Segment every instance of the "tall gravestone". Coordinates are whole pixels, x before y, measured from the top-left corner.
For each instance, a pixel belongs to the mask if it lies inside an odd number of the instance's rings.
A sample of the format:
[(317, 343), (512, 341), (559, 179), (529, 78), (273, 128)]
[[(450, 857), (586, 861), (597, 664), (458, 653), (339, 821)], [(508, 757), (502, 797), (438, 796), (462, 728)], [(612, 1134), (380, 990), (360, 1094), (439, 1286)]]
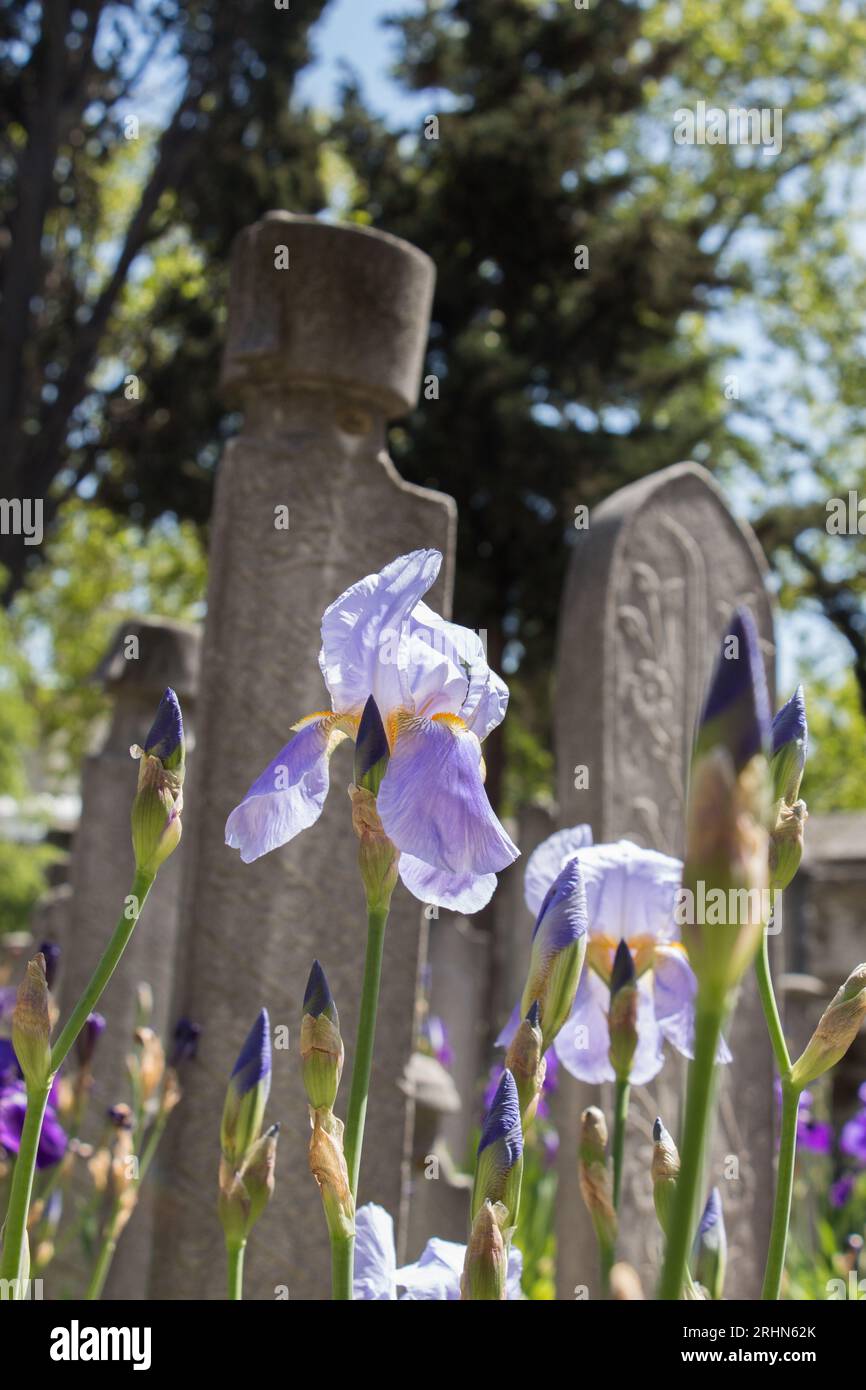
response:
[[(590, 823), (596, 843), (624, 838), (681, 858), (683, 852), (685, 795), (693, 734), (713, 665), (734, 606), (747, 605), (756, 619), (773, 690), (773, 625), (765, 584), (765, 562), (752, 532), (733, 518), (712, 478), (697, 465), (685, 462), (621, 489), (593, 512), (571, 559), (561, 612), (556, 673), (556, 746), (559, 825)], [(729, 1243), (728, 1296), (759, 1297), (771, 1212), (774, 1112), (772, 1055), (751, 974), (742, 989), (729, 1038), (735, 1061), (722, 1072), (718, 1129), (709, 1174), (721, 1186)], [(679, 1130), (684, 1068), (673, 1053), (655, 1083), (633, 1090), (621, 1222), (620, 1254), (636, 1266), (651, 1297), (659, 1267), (659, 1242), (649, 1179), (652, 1122), (659, 1113), (673, 1134)], [(560, 1298), (573, 1297), (576, 1288), (598, 1289), (593, 1237), (579, 1194), (576, 1159), (580, 1111), (587, 1104), (600, 1102), (610, 1117), (613, 1087), (590, 1088), (565, 1079), (557, 1110), (561, 1129), (558, 1278)]]
[[(351, 744), (337, 749), (331, 764), (331, 791), (320, 821), (287, 846), (247, 866), (224, 843), (225, 818), (287, 739), (293, 722), (329, 703), (317, 663), (322, 610), (345, 588), (407, 550), (434, 545), (446, 560), (429, 602), (447, 613), (451, 599), (455, 510), (452, 499), (402, 482), (386, 452), (386, 421), (408, 412), (416, 403), (434, 281), (433, 264), (419, 250), (388, 235), (276, 212), (240, 234), (234, 251), (223, 386), (245, 415), (243, 430), (222, 456), (215, 497), (197, 766), (187, 799), (190, 835), (185, 850), (188, 947), (179, 963), (178, 1009), (204, 1025), (196, 1066), (190, 1069), (162, 1174), (160, 1221), (151, 1295), (192, 1299), (225, 1297), (223, 1242), (215, 1211), (220, 1119), (226, 1083), (240, 1045), (262, 1005), (290, 1033), (290, 1050), (276, 1050), (268, 1118), (282, 1121), (274, 1199), (250, 1241), (245, 1289), (249, 1298), (329, 1298), (329, 1240), (309, 1166), (307, 1112), (297, 1050), (303, 992), (313, 958), (321, 959), (338, 1005), (348, 1059), (336, 1113), (344, 1115), (356, 1031), (366, 923), (347, 789), (352, 777)], [(421, 907), (400, 885), (395, 893), (388, 931), (359, 1203), (375, 1200), (397, 1216), (401, 1203), (407, 1126), (406, 1101), (398, 1083), (411, 1050)]]
[[(132, 883), (134, 865), (129, 817), (139, 768), (130, 755), (130, 747), (146, 737), (165, 687), (171, 684), (181, 700), (190, 749), (194, 743), (195, 704), (201, 636), (195, 627), (166, 620), (135, 618), (121, 624), (97, 673), (112, 697), (112, 711), (104, 740), (83, 764), (81, 817), (72, 850), (60, 987), (62, 1015), (66, 1017), (85, 986), (110, 937)], [(153, 1027), (166, 1039), (172, 1028), (173, 965), (180, 929), (180, 854), (173, 856), (160, 871), (139, 923), (99, 1006), (108, 1023), (94, 1067), (95, 1083), (91, 1101), (93, 1136), (100, 1132), (105, 1109), (130, 1097), (125, 1058), (131, 1050), (136, 1008), (136, 985), (146, 981), (153, 991)], [(145, 1296), (149, 1253), (150, 1189), (144, 1186), (138, 1210), (123, 1235), (107, 1294), (112, 1297), (135, 1298)]]

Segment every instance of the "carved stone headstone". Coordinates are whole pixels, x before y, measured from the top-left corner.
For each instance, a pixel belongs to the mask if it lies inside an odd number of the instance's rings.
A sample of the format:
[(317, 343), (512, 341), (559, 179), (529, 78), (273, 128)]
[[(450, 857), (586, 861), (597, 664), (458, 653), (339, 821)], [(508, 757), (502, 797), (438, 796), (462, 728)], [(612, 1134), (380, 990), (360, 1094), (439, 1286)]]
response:
[[(276, 212), (242, 233), (235, 246), (223, 386), (244, 411), (244, 430), (229, 446), (219, 467), (213, 520), (197, 770), (186, 797), (191, 834), (185, 852), (188, 950), (179, 965), (178, 1010), (204, 1024), (197, 1063), (191, 1068), (161, 1177), (160, 1235), (151, 1288), (152, 1296), (199, 1299), (225, 1297), (223, 1238), (216, 1214), (219, 1125), (227, 1080), (243, 1038), (263, 1005), (290, 1033), (290, 1049), (276, 1051), (268, 1118), (282, 1121), (274, 1200), (249, 1242), (245, 1297), (329, 1298), (329, 1244), (319, 1198), (308, 1168), (307, 1108), (296, 1054), (302, 999), (311, 962), (320, 958), (336, 998), (348, 1056), (336, 1111), (344, 1116), (356, 1032), (366, 924), (347, 789), (352, 777), (351, 744), (338, 749), (331, 763), (331, 793), (320, 821), (287, 846), (247, 866), (224, 843), (224, 822), (253, 780), (288, 740), (293, 722), (328, 703), (317, 662), (322, 611), (349, 585), (411, 548), (436, 546), (446, 562), (429, 601), (448, 612), (452, 581), (455, 508), (452, 499), (402, 482), (385, 450), (386, 421), (409, 411), (416, 401), (434, 280), (433, 264), (419, 250), (388, 235)], [(421, 907), (398, 886), (388, 930), (359, 1202), (379, 1201), (397, 1218), (401, 1203), (406, 1134), (406, 1100), (398, 1084), (411, 1050)]]
[[(80, 995), (108, 941), (131, 886), (134, 868), (129, 817), (138, 776), (138, 765), (130, 756), (130, 746), (146, 737), (165, 687), (171, 685), (177, 692), (183, 710), (191, 767), (195, 764), (194, 737), (200, 635), (196, 627), (166, 620), (136, 618), (120, 625), (98, 673), (114, 699), (111, 718), (103, 743), (85, 762), (82, 774), (82, 808), (70, 863), (71, 896), (65, 908), (67, 924), (62, 946), (61, 1005), (64, 1018)], [(173, 966), (180, 929), (181, 852), (176, 853), (162, 868), (132, 938), (99, 1006), (108, 1023), (94, 1066), (95, 1085), (91, 1100), (94, 1136), (100, 1132), (105, 1108), (130, 1097), (125, 1065), (135, 1025), (136, 985), (146, 981), (153, 991), (152, 1026), (166, 1039), (172, 1029)], [(106, 1296), (126, 1298), (145, 1296), (149, 1248), (149, 1190), (144, 1186), (141, 1201), (120, 1245)]]
[[(757, 621), (773, 690), (773, 629), (762, 554), (752, 533), (734, 519), (709, 474), (688, 462), (666, 469), (620, 490), (592, 513), (589, 529), (579, 539), (570, 566), (561, 613), (556, 674), (556, 741), (559, 824), (590, 823), (596, 843), (625, 838), (681, 858), (683, 852), (685, 793), (693, 735), (714, 660), (734, 606), (747, 605)], [(771, 1052), (753, 981), (748, 975), (728, 1038), (736, 1061), (722, 1071), (719, 1128), (710, 1164), (711, 1179), (721, 1187), (729, 1242), (728, 1297), (758, 1297), (771, 1209), (774, 1111)], [(659, 1113), (673, 1134), (679, 1129), (683, 1070), (673, 1053), (655, 1083), (633, 1091), (624, 1182), (620, 1250), (640, 1271), (650, 1297), (657, 1277), (659, 1248), (649, 1177), (652, 1122)], [(579, 1115), (585, 1104), (599, 1103), (597, 1091), (565, 1078), (558, 1108), (561, 1129), (558, 1280), (560, 1297), (573, 1297), (577, 1286), (598, 1287), (593, 1239), (578, 1191), (576, 1158)], [(610, 1117), (611, 1096), (604, 1087), (601, 1102)]]

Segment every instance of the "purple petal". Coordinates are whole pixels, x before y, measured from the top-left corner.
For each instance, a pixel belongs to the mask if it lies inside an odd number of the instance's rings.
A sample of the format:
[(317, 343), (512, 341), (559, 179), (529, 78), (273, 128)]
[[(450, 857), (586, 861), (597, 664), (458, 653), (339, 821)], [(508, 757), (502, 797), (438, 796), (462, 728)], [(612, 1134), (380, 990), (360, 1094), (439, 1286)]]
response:
[(800, 683), (794, 693), (773, 718), (771, 729), (772, 745), (772, 754), (775, 754), (788, 743), (801, 741), (805, 744), (808, 738), (808, 733), (803, 686)]
[(155, 717), (144, 743), (145, 752), (160, 759), (164, 763), (168, 761), (183, 741), (183, 727), (181, 711), (175, 692), (167, 687), (161, 700)]
[(388, 768), (379, 791), (378, 809), (385, 831), (401, 851), (453, 874), (491, 874), (505, 868), (519, 853), (495, 815), (485, 793), (480, 771), (480, 746), (475, 735), (450, 718), (405, 720), (398, 731)]
[(553, 1044), (557, 1057), (567, 1071), (578, 1079), (592, 1084), (615, 1079), (608, 1055), (610, 1043), (607, 1015), (609, 1003), (609, 992), (606, 986), (593, 971), (586, 969), (582, 972), (571, 1014)]
[(488, 666), (483, 644), (477, 633), (442, 618), (424, 603), (419, 601), (411, 615), (409, 622), (411, 653), (409, 681), (415, 709), (429, 716), (435, 713), (448, 712), (459, 715), (481, 741), (504, 719), (508, 700), (508, 687)]
[(681, 883), (682, 865), (680, 861), (655, 851), (641, 848), (626, 839), (615, 843), (590, 846), (579, 851), (578, 857), (586, 890), (590, 937), (607, 936), (615, 942), (624, 937), (631, 941), (644, 936), (660, 942), (677, 940), (679, 933), (674, 916), (676, 895)]
[(263, 1008), (249, 1032), (236, 1061), (231, 1076), (232, 1084), (241, 1097), (270, 1075), (271, 1067), (271, 1044), (269, 1018), (267, 1010)]
[(497, 883), (496, 874), (454, 874), (435, 868), (412, 856), (404, 853), (399, 859), (399, 875), (405, 886), (419, 901), (463, 914), (470, 914), (480, 911), (490, 901)]
[(408, 616), (438, 575), (443, 556), (436, 550), (420, 550), (398, 557), (377, 574), (371, 574), (349, 588), (325, 610), (321, 623), (322, 645), (318, 662), (336, 710), (359, 712), (372, 693), (384, 720), (391, 711), (411, 703), (407, 676), (410, 650)]
[(373, 1204), (367, 1204), (357, 1210), (353, 1298), (361, 1300), (394, 1301), (396, 1297), (395, 1283), (396, 1259), (393, 1220), (383, 1207)]
[[(683, 952), (674, 946), (662, 946), (655, 949), (653, 972), (655, 1014), (664, 1038), (686, 1058), (692, 1059), (694, 1046), (694, 1010), (697, 982), (691, 967)], [(729, 1064), (733, 1057), (724, 1038), (720, 1038), (716, 1056), (716, 1063)]]
[(589, 825), (579, 825), (574, 827), (558, 831), (551, 835), (536, 848), (528, 859), (524, 876), (524, 894), (526, 903), (533, 917), (537, 916), (547, 892), (569, 859), (573, 858), (578, 850), (592, 844), (592, 833)]
[[(764, 666), (760, 651), (758, 632), (751, 614), (746, 608), (738, 608), (732, 616), (724, 636), (699, 728), (698, 745), (700, 749), (720, 744), (728, 748), (738, 773), (751, 758), (769, 745), (770, 709)], [(729, 649), (737, 654), (727, 655), (730, 638), (736, 638), (736, 646)]]
[[(0, 1145), (11, 1154), (18, 1154), (27, 1104), (25, 1089), (20, 1085), (15, 1085), (0, 1091)], [(45, 1111), (37, 1152), (36, 1167), (41, 1170), (57, 1164), (65, 1154), (67, 1143), (67, 1136), (53, 1108), (50, 1104)]]
[(317, 820), (321, 813), (329, 786), (329, 756), (343, 735), (335, 716), (311, 716), (309, 720), (302, 721), (293, 737), (251, 786), (244, 799), (229, 815), (225, 830), (226, 845), (240, 850), (242, 862), (249, 863), (286, 843)]

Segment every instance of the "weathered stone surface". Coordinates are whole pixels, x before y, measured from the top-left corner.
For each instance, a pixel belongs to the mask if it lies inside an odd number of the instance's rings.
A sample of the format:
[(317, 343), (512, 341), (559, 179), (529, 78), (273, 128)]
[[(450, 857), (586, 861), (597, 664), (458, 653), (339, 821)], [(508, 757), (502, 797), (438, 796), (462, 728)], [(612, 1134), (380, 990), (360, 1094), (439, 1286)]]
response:
[[(151, 1294), (192, 1299), (225, 1297), (222, 1233), (215, 1215), (219, 1125), (227, 1077), (244, 1036), (262, 1005), (291, 1033), (290, 1051), (276, 1051), (269, 1117), (282, 1121), (274, 1200), (249, 1243), (246, 1297), (329, 1298), (328, 1243), (318, 1195), (307, 1167), (308, 1127), (296, 1047), (304, 985), (314, 956), (322, 960), (337, 1001), (348, 1060), (336, 1112), (344, 1116), (354, 1046), (365, 937), (364, 907), (346, 789), (351, 777), (351, 745), (336, 750), (331, 767), (331, 792), (321, 821), (287, 846), (248, 866), (223, 844), (225, 819), (255, 778), (289, 738), (292, 722), (329, 702), (317, 664), (321, 613), (344, 588), (409, 549), (436, 545), (446, 560), (429, 601), (446, 613), (450, 602), (455, 507), (450, 498), (402, 483), (385, 451), (385, 419), (415, 401), (433, 283), (433, 265), (415, 249), (390, 237), (277, 213), (244, 232), (236, 245), (224, 379), (245, 409), (245, 430), (228, 448), (220, 466), (213, 520), (198, 765), (187, 799), (192, 836), (186, 847), (187, 950), (179, 965), (178, 1009), (204, 1024), (198, 1062), (187, 1072), (186, 1094), (162, 1176), (160, 1233)], [(421, 908), (400, 885), (395, 893), (385, 952), (381, 1005), (359, 1201), (375, 1200), (399, 1215), (408, 1120), (399, 1081), (411, 1050)], [(275, 269), (275, 247), (289, 247), (289, 270)], [(275, 507), (289, 507), (289, 530), (275, 527)]]
[[(710, 476), (694, 464), (679, 464), (622, 489), (592, 513), (589, 531), (580, 537), (571, 562), (561, 614), (556, 675), (556, 739), (559, 824), (590, 823), (596, 843), (625, 837), (679, 857), (683, 852), (685, 790), (693, 731), (719, 644), (734, 605), (747, 604), (756, 618), (773, 687), (773, 635), (763, 559), (753, 535), (732, 517)], [(712, 1158), (712, 1177), (722, 1188), (730, 1246), (728, 1296), (757, 1297), (769, 1228), (774, 1113), (771, 1052), (751, 977), (743, 989), (729, 1040), (737, 1061), (723, 1072), (719, 1130)], [(683, 1069), (673, 1056), (654, 1085), (633, 1092), (621, 1240), (622, 1254), (640, 1269), (647, 1292), (653, 1290), (658, 1268), (658, 1246), (648, 1173), (652, 1121), (659, 1112), (674, 1134), (679, 1127)], [(565, 1079), (560, 1099), (559, 1296), (572, 1298), (577, 1285), (598, 1289), (593, 1239), (579, 1195), (575, 1160), (579, 1111), (588, 1103), (599, 1103), (597, 1091)], [(740, 1178), (723, 1183), (722, 1157), (735, 1156)], [(589, 787), (577, 791), (575, 772), (581, 764), (589, 769)], [(612, 1096), (602, 1087), (602, 1105), (610, 1116)]]
[[(164, 620), (139, 618), (122, 623), (98, 672), (114, 698), (111, 720), (102, 745), (85, 760), (82, 776), (82, 810), (70, 865), (71, 897), (65, 907), (66, 925), (61, 981), (62, 1015), (66, 1015), (79, 997), (111, 935), (131, 885), (134, 869), (129, 816), (139, 768), (130, 755), (130, 746), (145, 739), (166, 685), (176, 689), (182, 706), (192, 767), (200, 637), (196, 627)], [(149, 982), (154, 996), (153, 1026), (165, 1039), (172, 1027), (173, 965), (180, 926), (181, 847), (161, 869), (138, 925), (99, 1006), (108, 1023), (99, 1047), (91, 1105), (92, 1134), (98, 1134), (106, 1107), (130, 1097), (125, 1065), (135, 1024), (135, 992), (138, 982)], [(146, 1290), (149, 1254), (150, 1195), (144, 1187), (141, 1204), (121, 1241), (107, 1296), (141, 1298)]]

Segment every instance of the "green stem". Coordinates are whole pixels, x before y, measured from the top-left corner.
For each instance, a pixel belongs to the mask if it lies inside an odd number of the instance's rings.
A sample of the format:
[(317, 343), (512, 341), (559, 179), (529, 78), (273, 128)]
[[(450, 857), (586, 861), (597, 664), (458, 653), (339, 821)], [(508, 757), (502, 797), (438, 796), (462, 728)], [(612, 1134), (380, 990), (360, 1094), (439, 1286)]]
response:
[(228, 1289), (228, 1300), (233, 1301), (242, 1301), (243, 1293), (243, 1275), (244, 1257), (246, 1242), (242, 1242), (227, 1245)]
[(791, 1207), (797, 1135), (797, 1120), (801, 1093), (791, 1085), (787, 1079), (782, 1080), (782, 1119), (773, 1216), (766, 1268), (761, 1299), (773, 1301), (779, 1299), (784, 1266)]
[(129, 896), (133, 901), (121, 914), (112, 936), (88, 984), (79, 999), (67, 1023), (52, 1049), (51, 1064), (52, 1072), (56, 1072), (64, 1060), (104, 990), (120, 959), (134, 929), (155, 876), (137, 869)]
[(353, 1297), (353, 1268), (354, 1240), (332, 1232), (331, 1243), (332, 1296), (333, 1301), (350, 1301)]
[(760, 998), (778, 1071), (783, 1080), (790, 1074), (791, 1062), (786, 1043), (774, 992), (769, 962), (768, 936), (765, 928), (762, 934), (762, 943), (755, 960), (755, 970)]
[(688, 1257), (694, 1226), (699, 1188), (701, 1182), (708, 1127), (713, 1102), (715, 1057), (723, 1019), (723, 1007), (716, 1001), (702, 1001), (699, 994), (696, 1012), (694, 1058), (689, 1067), (683, 1140), (680, 1149), (681, 1163), (668, 1233), (666, 1252), (659, 1292), (661, 1300), (678, 1300), (685, 1282)]
[[(368, 929), (358, 1029), (344, 1135), (344, 1151), (352, 1196), (356, 1200), (357, 1195), (374, 1045), (388, 905), (373, 907), (368, 905)], [(342, 1269), (339, 1298), (351, 1300), (353, 1283), (354, 1236), (345, 1241), (347, 1269)]]
[(14, 1166), (12, 1185), (3, 1233), (3, 1246), (0, 1276), (4, 1282), (0, 1288), (0, 1298), (14, 1300), (25, 1296), (19, 1282), (27, 1279), (27, 1224), (39, 1141), (52, 1078), (48, 1077), (44, 1084), (36, 1088), (27, 1085), (27, 1103), (18, 1154)]
[(102, 1241), (99, 1253), (85, 1296), (86, 1301), (98, 1301), (101, 1297), (117, 1245), (117, 1240), (113, 1233), (114, 1227), (115, 1213), (112, 1213), (106, 1234)]
[(617, 1079), (615, 1093), (614, 1128), (612, 1146), (613, 1178), (613, 1194), (614, 1210), (619, 1211), (624, 1154), (624, 1142), (629, 1103), (630, 1089), (628, 1080)]

